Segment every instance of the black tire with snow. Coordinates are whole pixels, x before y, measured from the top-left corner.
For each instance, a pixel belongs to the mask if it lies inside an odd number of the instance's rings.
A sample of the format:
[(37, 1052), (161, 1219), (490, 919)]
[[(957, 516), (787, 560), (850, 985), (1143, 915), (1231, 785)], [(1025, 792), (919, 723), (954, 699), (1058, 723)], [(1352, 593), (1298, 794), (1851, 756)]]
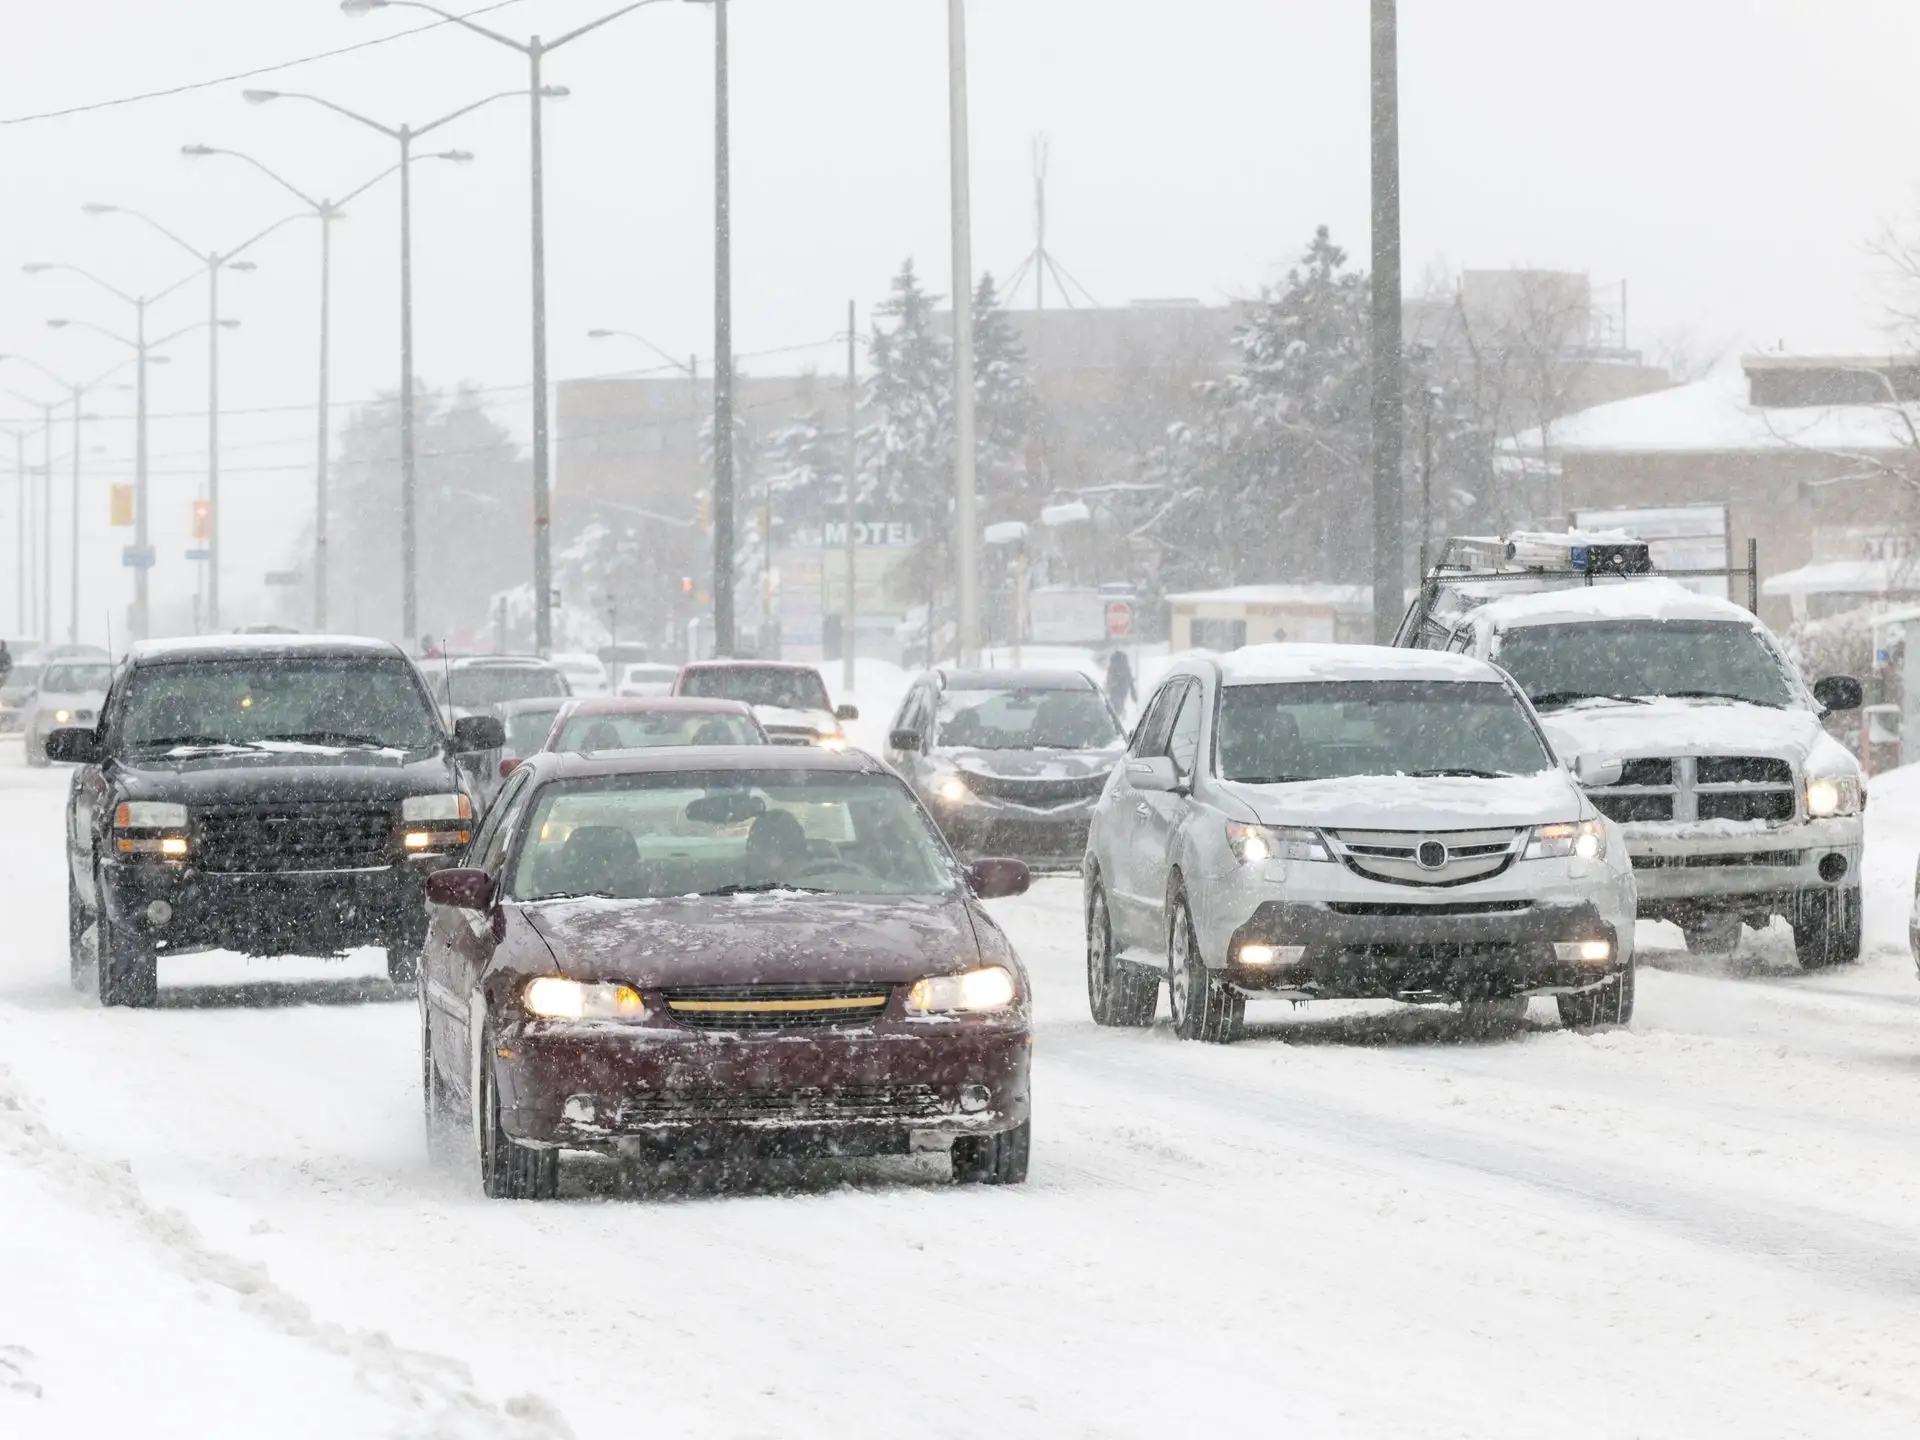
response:
[(1796, 956), (1803, 970), (1811, 971), (1859, 961), (1862, 947), (1862, 920), (1861, 891), (1857, 886), (1802, 896), (1799, 910), (1792, 920)]
[(438, 1067), (433, 1049), (427, 996), (423, 982), (416, 986), (419, 1013), (423, 1115), (426, 1150), (430, 1164), (441, 1165), (451, 1162), (456, 1152), (457, 1116)]
[(67, 886), (68, 890), (68, 915), (70, 983), (76, 991), (85, 990), (88, 970), (94, 961), (85, 948), (85, 934), (92, 922), (81, 901), (77, 887), (69, 870)]
[(149, 1008), (157, 1002), (157, 953), (144, 937), (113, 923), (103, 902), (96, 920), (97, 990), (100, 1003), (106, 1007)]
[(1697, 955), (1724, 955), (1733, 953), (1738, 947), (1742, 934), (1742, 922), (1737, 915), (1707, 916), (1682, 926), (1689, 953)]
[(1239, 1039), (1244, 1018), (1245, 998), (1213, 975), (1204, 962), (1184, 895), (1177, 895), (1171, 908), (1168, 942), (1168, 987), (1175, 1032), (1182, 1039), (1224, 1044)]
[(1096, 878), (1090, 889), (1086, 912), (1087, 942), (1087, 981), (1091, 1015), (1098, 1025), (1137, 1028), (1152, 1025), (1158, 1001), (1160, 977), (1152, 971), (1117, 960), (1113, 953), (1110, 913), (1103, 887)]
[(1578, 994), (1556, 996), (1557, 1007), (1563, 1026), (1571, 1030), (1589, 1030), (1612, 1026), (1624, 1026), (1631, 1023), (1635, 1000), (1635, 969), (1631, 964), (1622, 974), (1598, 988)]
[(1024, 1183), (1027, 1177), (1030, 1153), (1031, 1123), (1030, 1119), (1013, 1129), (996, 1135), (961, 1137), (954, 1142), (951, 1153), (953, 1179), (956, 1183), (1012, 1185)]
[(559, 1151), (522, 1145), (507, 1135), (501, 1125), (499, 1098), (493, 1061), (495, 1045), (490, 1028), (483, 1036), (477, 1082), (474, 1086), (475, 1128), (483, 1192), (490, 1198), (521, 1200), (547, 1200), (558, 1194)]

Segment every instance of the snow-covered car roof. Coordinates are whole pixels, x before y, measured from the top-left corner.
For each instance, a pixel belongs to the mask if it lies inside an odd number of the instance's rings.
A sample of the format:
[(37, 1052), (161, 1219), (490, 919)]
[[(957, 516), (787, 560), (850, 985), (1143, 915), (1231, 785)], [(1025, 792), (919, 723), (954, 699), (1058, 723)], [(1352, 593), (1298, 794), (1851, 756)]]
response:
[(1351, 644), (1275, 643), (1243, 647), (1217, 658), (1223, 685), (1323, 681), (1420, 680), (1503, 683), (1501, 673), (1487, 663), (1465, 655), (1433, 651)]
[(1474, 619), (1503, 629), (1531, 625), (1611, 619), (1698, 620), (1758, 624), (1753, 614), (1728, 600), (1702, 595), (1670, 579), (1646, 577), (1543, 591), (1491, 600), (1476, 611)]
[(314, 656), (333, 658), (376, 656), (404, 656), (399, 647), (387, 641), (360, 636), (280, 634), (211, 635), (150, 640), (135, 643), (128, 652), (136, 662), (162, 662), (176, 659), (249, 658), (265, 655)]

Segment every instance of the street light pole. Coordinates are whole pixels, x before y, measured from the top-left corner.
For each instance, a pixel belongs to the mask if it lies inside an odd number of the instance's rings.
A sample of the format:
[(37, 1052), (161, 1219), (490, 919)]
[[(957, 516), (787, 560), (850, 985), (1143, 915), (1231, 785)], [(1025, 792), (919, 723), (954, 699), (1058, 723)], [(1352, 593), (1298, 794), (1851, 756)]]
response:
[(1396, 0), (1371, 0), (1371, 110), (1372, 252), (1371, 329), (1373, 537), (1373, 617), (1376, 644), (1391, 644), (1399, 626), (1404, 588), (1402, 462), (1404, 403)]
[(734, 549), (735, 545), (734, 364), (732, 349), (730, 120), (730, 68), (727, 0), (715, 0), (715, 316), (713, 534), (714, 654), (720, 657), (732, 656), (736, 648)]
[[(953, 394), (956, 502), (955, 506), (956, 556), (960, 665), (977, 664), (979, 636), (973, 328), (973, 284), (971, 254), (969, 126), (966, 57), (965, 0), (948, 0), (949, 22), (951, 182), (953, 290)], [(933, 663), (930, 611), (928, 640), (929, 664)]]

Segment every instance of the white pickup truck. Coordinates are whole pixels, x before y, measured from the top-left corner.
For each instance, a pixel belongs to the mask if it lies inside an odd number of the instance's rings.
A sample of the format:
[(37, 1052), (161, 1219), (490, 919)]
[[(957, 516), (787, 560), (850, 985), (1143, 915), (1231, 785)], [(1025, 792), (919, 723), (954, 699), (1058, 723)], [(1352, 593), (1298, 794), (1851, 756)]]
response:
[(1734, 949), (1743, 923), (1761, 927), (1778, 915), (1790, 922), (1800, 963), (1810, 970), (1855, 960), (1860, 955), (1863, 781), (1857, 760), (1821, 724), (1822, 714), (1861, 705), (1860, 682), (1840, 675), (1808, 685), (1775, 636), (1747, 610), (1653, 575), (1594, 578), (1572, 575), (1527, 589), (1464, 576), (1428, 585), (1420, 612), (1402, 629), (1401, 644), (1468, 653), (1503, 667), (1530, 697), (1563, 760), (1588, 755), (1623, 761), (1618, 782), (1588, 791), (1595, 806), (1622, 826), (1637, 881), (1640, 917), (1678, 922), (1692, 949), (1712, 953)]

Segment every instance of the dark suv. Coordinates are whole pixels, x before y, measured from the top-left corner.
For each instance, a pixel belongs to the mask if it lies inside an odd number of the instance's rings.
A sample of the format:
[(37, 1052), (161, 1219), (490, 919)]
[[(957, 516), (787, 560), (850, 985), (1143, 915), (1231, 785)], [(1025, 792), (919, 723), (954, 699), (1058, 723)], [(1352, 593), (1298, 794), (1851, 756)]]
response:
[(74, 982), (82, 980), (84, 932), (95, 926), (98, 990), (103, 1005), (153, 1004), (160, 956), (216, 947), (256, 956), (331, 955), (362, 944), (386, 947), (391, 978), (412, 979), (425, 933), (424, 880), (465, 845), (475, 819), (475, 800), (455, 761), (456, 754), (502, 744), (502, 723), (491, 717), (462, 718), (449, 736), (412, 662), (397, 647), (375, 640), (261, 635), (137, 645), (116, 671), (96, 729), (55, 729), (45, 742), (48, 758), (77, 764), (68, 811), (69, 926)]

